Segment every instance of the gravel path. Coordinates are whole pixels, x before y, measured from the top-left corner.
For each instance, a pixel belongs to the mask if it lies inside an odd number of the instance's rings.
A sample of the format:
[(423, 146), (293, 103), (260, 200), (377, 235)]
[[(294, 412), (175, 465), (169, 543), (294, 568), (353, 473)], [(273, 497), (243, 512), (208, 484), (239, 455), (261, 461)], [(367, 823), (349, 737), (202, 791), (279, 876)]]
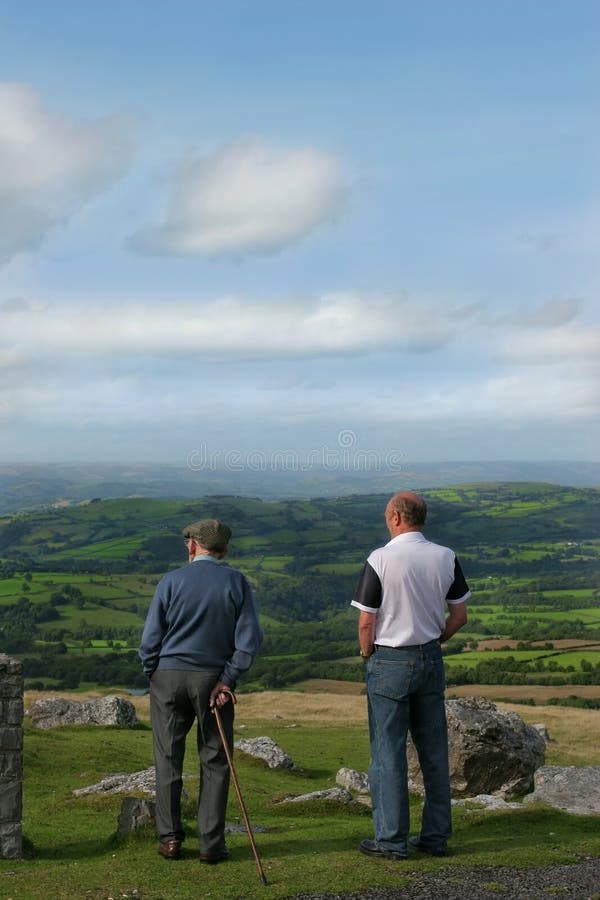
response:
[(443, 868), (438, 872), (421, 875), (413, 872), (401, 873), (411, 877), (411, 886), (400, 888), (376, 888), (357, 893), (345, 894), (298, 894), (289, 900), (402, 900), (406, 898), (412, 900), (490, 900), (502, 897), (508, 900), (548, 900), (552, 897), (576, 900), (600, 900), (600, 859), (589, 859), (576, 864), (535, 867), (523, 870), (504, 867)]

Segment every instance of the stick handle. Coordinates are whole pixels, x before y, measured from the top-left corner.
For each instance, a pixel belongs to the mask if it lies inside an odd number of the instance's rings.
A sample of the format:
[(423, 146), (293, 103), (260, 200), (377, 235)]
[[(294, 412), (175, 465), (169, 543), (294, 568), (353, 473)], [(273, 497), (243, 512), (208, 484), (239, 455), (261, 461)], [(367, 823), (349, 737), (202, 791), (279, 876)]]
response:
[(228, 744), (223, 728), (219, 710), (216, 705), (211, 707), (216, 719), (217, 726), (222, 744), (224, 749), (237, 798), (256, 863), (260, 879), (264, 886), (268, 884), (258, 852), (245, 806)]

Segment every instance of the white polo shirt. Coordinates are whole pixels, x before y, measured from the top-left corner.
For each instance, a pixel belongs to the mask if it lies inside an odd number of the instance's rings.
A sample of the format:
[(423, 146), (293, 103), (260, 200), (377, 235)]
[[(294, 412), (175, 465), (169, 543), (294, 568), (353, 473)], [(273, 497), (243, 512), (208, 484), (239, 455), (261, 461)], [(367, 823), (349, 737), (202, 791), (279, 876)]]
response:
[(383, 547), (372, 552), (365, 565), (351, 605), (363, 611), (376, 615), (375, 643), (383, 646), (398, 647), (424, 644), (439, 638), (445, 627), (446, 605), (466, 601), (471, 594), (457, 558), (451, 549), (428, 541), (421, 532), (408, 532), (396, 536)]

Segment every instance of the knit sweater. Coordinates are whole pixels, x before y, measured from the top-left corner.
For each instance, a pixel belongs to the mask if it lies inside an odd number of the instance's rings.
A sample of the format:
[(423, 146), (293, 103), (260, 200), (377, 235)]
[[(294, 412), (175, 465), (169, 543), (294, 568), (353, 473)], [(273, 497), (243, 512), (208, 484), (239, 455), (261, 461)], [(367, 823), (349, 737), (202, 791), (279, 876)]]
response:
[(156, 669), (175, 669), (180, 670), (209, 669), (219, 674), (219, 680), (234, 688), (240, 675), (249, 669), (262, 642), (262, 634), (250, 585), (242, 573), (210, 556), (204, 556), (165, 575), (158, 584), (149, 608), (143, 632), (139, 653), (145, 673), (149, 675)]

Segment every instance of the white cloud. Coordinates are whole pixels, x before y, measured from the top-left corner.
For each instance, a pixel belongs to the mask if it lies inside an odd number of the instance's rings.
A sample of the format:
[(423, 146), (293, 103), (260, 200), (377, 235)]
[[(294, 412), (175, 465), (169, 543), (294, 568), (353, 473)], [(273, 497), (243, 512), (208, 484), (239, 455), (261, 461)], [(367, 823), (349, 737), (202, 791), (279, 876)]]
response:
[[(542, 422), (596, 422), (600, 411), (596, 373), (568, 365), (547, 369), (538, 369), (518, 372), (510, 371), (499, 374), (488, 374), (480, 380), (469, 380), (464, 377), (450, 378), (443, 384), (433, 386), (422, 383), (406, 386), (402, 394), (402, 420), (416, 422), (448, 422), (455, 426), (461, 423), (486, 423), (491, 427)], [(389, 401), (399, 393), (383, 392), (371, 402), (368, 414), (375, 421), (397, 422), (398, 412)]]
[[(499, 332), (524, 331), (536, 330), (543, 331), (549, 328), (561, 326), (573, 321), (582, 310), (583, 306), (581, 299), (574, 297), (565, 297), (552, 299), (532, 307), (522, 307), (505, 312), (498, 313), (492, 308), (486, 307), (481, 304), (472, 307), (474, 311), (478, 309), (480, 324), (486, 328), (496, 328)], [(529, 334), (529, 340), (536, 340), (536, 336)]]
[(44, 108), (35, 92), (25, 84), (0, 83), (0, 265), (21, 252), (37, 248), (52, 229), (66, 222), (86, 203), (122, 175), (128, 166), (130, 154), (123, 121), (115, 117), (86, 121), (72, 119)]
[(159, 306), (133, 300), (102, 305), (63, 304), (7, 307), (2, 315), (2, 346), (20, 350), (24, 358), (37, 359), (38, 366), (45, 359), (75, 359), (91, 355), (113, 358), (122, 355), (127, 358), (148, 356), (232, 359), (298, 358), (309, 356), (335, 356), (365, 353), (388, 347), (411, 353), (429, 352), (451, 340), (459, 322), (461, 327), (477, 313), (446, 308), (442, 305), (419, 304), (404, 295), (370, 296), (339, 292), (308, 302), (249, 302), (236, 297), (228, 297), (202, 303), (178, 302)]
[(598, 326), (571, 323), (562, 327), (550, 328), (542, 332), (536, 331), (534, 335), (525, 331), (508, 336), (499, 344), (498, 357), (506, 361), (528, 364), (544, 364), (571, 360), (575, 361), (600, 360), (600, 330)]
[(598, 415), (597, 331), (576, 321), (554, 327), (553, 322), (569, 318), (567, 308), (541, 315), (549, 325), (506, 322), (503, 327), (480, 306), (450, 308), (441, 301), (422, 303), (404, 295), (373, 296), (339, 292), (304, 302), (264, 301), (258, 303), (235, 296), (207, 301), (154, 304), (137, 300), (96, 303), (10, 301), (0, 306), (0, 419), (5, 423), (20, 420), (55, 427), (116, 429), (134, 424), (151, 430), (159, 420), (182, 429), (212, 422), (231, 427), (263, 423), (274, 429), (287, 424), (341, 422), (352, 427), (414, 427), (448, 425), (449, 433), (459, 427), (525, 427), (530, 423), (589, 423)]
[[(182, 375), (172, 371), (163, 376), (148, 370), (110, 375), (103, 371), (70, 370), (37, 380), (36, 385), (17, 382), (11, 391), (0, 392), (0, 423), (27, 421), (44, 427), (95, 428), (112, 430), (137, 426), (150, 430), (169, 425), (202, 436), (209, 423), (233, 430), (234, 434), (245, 427), (284, 428), (288, 425), (341, 424), (377, 436), (380, 427), (395, 427), (402, 434), (417, 435), (420, 428), (431, 425), (448, 428), (445, 452), (452, 454), (452, 435), (461, 432), (464, 440), (472, 428), (501, 429), (549, 424), (592, 424), (598, 420), (598, 397), (593, 374), (566, 366), (550, 371), (539, 369), (525, 375), (509, 372), (469, 380), (449, 374), (444, 382), (427, 381), (423, 369), (413, 373), (411, 378), (374, 388), (367, 380), (345, 368), (337, 382), (324, 391), (308, 391), (303, 384), (283, 386), (277, 397), (246, 369), (243, 378), (224, 367), (217, 382), (213, 370), (201, 368)], [(191, 384), (200, 386), (190, 401)]]
[(130, 238), (130, 246), (142, 253), (183, 255), (234, 256), (275, 251), (306, 236), (318, 226), (336, 219), (342, 212), (347, 192), (338, 162), (330, 156), (311, 148), (287, 149), (273, 146), (257, 138), (241, 138), (222, 146), (209, 157), (186, 161), (178, 172), (170, 207), (162, 224), (141, 229)]

